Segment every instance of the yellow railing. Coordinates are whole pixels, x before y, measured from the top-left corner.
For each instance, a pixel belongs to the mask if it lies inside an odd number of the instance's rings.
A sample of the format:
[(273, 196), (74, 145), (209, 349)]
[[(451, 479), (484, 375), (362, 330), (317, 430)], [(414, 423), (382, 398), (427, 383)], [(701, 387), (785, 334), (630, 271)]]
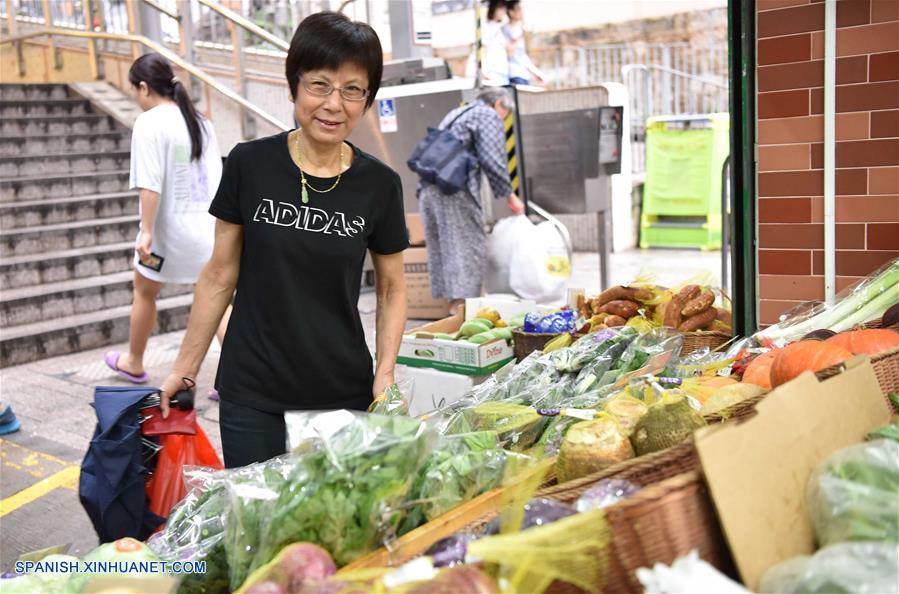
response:
[(14, 36), (0, 40), (0, 45), (11, 44), (21, 48), (21, 42), (30, 39), (43, 36), (53, 37), (58, 36), (84, 38), (91, 40), (101, 39), (128, 42), (142, 45), (162, 55), (175, 65), (186, 71), (225, 97), (237, 103), (260, 118), (282, 130), (288, 130), (292, 128), (269, 114), (240, 95), (232, 91), (199, 68), (183, 59), (179, 55), (160, 44), (140, 35), (108, 33), (104, 32), (49, 28), (42, 30)]

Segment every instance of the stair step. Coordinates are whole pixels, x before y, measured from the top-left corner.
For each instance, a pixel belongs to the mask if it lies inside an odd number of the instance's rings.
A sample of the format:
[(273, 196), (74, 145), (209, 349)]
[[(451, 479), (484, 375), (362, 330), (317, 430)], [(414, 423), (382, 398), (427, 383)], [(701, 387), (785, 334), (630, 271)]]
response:
[(115, 131), (67, 135), (52, 134), (0, 137), (0, 156), (26, 156), (39, 157), (46, 153), (65, 151), (78, 152), (92, 151), (97, 153), (115, 151), (130, 151), (131, 132), (123, 129)]
[(82, 115), (93, 113), (90, 104), (87, 100), (76, 98), (67, 98), (63, 99), (44, 99), (32, 100), (28, 99), (12, 100), (0, 99), (0, 117), (7, 118), (13, 118), (31, 116), (67, 116)]
[(103, 132), (115, 130), (118, 125), (111, 117), (101, 114), (89, 114), (76, 116), (35, 116), (11, 118), (2, 118), (2, 136), (16, 136), (36, 134), (82, 134), (92, 132)]
[(105, 194), (7, 203), (0, 203), (0, 228), (7, 230), (18, 228), (57, 224), (86, 220), (106, 218), (137, 214), (139, 206), (138, 194), (132, 191)]
[(1, 259), (0, 264), (0, 291), (36, 285), (127, 271), (131, 269), (134, 252), (134, 240), (125, 242), (52, 252), (48, 252)]
[(13, 178), (6, 179), (0, 189), (0, 202), (32, 201), (45, 198), (82, 196), (105, 193), (119, 192), (128, 190), (130, 170), (112, 170), (55, 176), (37, 176)]
[[(0, 299), (0, 327), (4, 328), (4, 332), (19, 325), (36, 323), (42, 320), (54, 319), (132, 304), (133, 274), (132, 270), (117, 273), (26, 287), (5, 291)], [(160, 296), (164, 298), (191, 293), (194, 285), (165, 284), (162, 289)]]
[(89, 173), (101, 171), (126, 170), (130, 168), (130, 151), (104, 152), (93, 151), (89, 152), (66, 152), (62, 153), (54, 152), (37, 157), (33, 155), (25, 155), (0, 158), (0, 176), (12, 178), (21, 177), (33, 177), (43, 175), (51, 175), (58, 176), (64, 174)]
[(138, 230), (139, 216), (123, 216), (103, 219), (96, 219), (62, 224), (28, 227), (5, 232), (0, 239), (0, 257), (4, 258), (59, 251), (85, 247), (134, 241)]
[[(44, 358), (59, 356), (127, 341), (130, 322), (131, 304), (124, 306), (52, 320), (23, 325), (5, 330), (0, 337), (0, 368), (21, 364)], [(187, 294), (157, 300), (157, 332), (162, 333), (180, 330), (186, 327), (193, 295)]]
[(0, 85), (0, 99), (5, 100), (30, 100), (53, 99), (64, 99), (70, 97), (67, 85), (63, 84), (47, 84), (5, 83)]

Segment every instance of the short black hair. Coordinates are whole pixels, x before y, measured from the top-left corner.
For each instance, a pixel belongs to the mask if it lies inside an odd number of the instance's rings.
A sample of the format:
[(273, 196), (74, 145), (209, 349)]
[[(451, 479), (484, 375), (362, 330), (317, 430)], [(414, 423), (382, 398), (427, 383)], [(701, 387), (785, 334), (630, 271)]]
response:
[(494, 19), (496, 11), (500, 8), (505, 8), (505, 0), (488, 0), (487, 19), (492, 21)]
[(371, 107), (380, 86), (383, 68), (383, 54), (379, 38), (372, 27), (365, 23), (352, 21), (342, 13), (325, 11), (307, 16), (298, 26), (291, 41), (285, 64), (286, 76), (292, 96), (296, 98), (300, 76), (306, 72), (318, 69), (336, 70), (346, 63), (355, 64), (367, 73), (369, 94), (366, 101), (366, 109)]

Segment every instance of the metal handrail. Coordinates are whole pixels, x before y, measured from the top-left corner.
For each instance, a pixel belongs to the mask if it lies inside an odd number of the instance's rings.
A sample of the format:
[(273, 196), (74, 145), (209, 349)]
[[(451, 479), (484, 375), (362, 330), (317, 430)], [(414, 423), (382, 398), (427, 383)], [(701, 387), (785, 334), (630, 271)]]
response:
[(708, 84), (725, 90), (729, 86), (714, 81), (708, 80), (692, 74), (678, 70), (662, 66), (651, 64), (626, 64), (621, 67), (622, 76), (624, 81), (631, 71), (638, 70), (648, 70), (652, 69), (680, 76), (684, 78), (704, 84)]
[(154, 0), (142, 0), (144, 3), (172, 19), (179, 22), (181, 21), (181, 16), (158, 3)]
[(219, 4), (213, 0), (197, 0), (199, 3), (208, 7), (222, 16), (251, 33), (262, 38), (282, 50), (286, 52), (290, 47), (289, 43), (284, 40), (279, 38), (246, 19), (241, 15)]
[(63, 36), (123, 41), (140, 44), (162, 55), (171, 62), (194, 76), (227, 98), (232, 100), (261, 118), (283, 131), (293, 128), (285, 124), (236, 93), (235, 93), (195, 66), (189, 63), (167, 48), (143, 36), (137, 35), (51, 28), (11, 37), (0, 39), (0, 45), (17, 43), (34, 37), (59, 35)]

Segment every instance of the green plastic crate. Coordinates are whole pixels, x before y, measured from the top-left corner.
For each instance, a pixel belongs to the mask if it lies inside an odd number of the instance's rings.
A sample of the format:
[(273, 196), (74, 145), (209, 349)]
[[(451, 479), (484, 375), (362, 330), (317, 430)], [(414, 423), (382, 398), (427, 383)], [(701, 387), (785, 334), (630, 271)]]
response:
[[(669, 116), (648, 118), (646, 132), (646, 169), (641, 224), (641, 247), (687, 247), (714, 249), (721, 245), (721, 209), (722, 169), (729, 152), (729, 113), (718, 113), (700, 116)], [(684, 217), (684, 226), (678, 227), (678, 217)]]

